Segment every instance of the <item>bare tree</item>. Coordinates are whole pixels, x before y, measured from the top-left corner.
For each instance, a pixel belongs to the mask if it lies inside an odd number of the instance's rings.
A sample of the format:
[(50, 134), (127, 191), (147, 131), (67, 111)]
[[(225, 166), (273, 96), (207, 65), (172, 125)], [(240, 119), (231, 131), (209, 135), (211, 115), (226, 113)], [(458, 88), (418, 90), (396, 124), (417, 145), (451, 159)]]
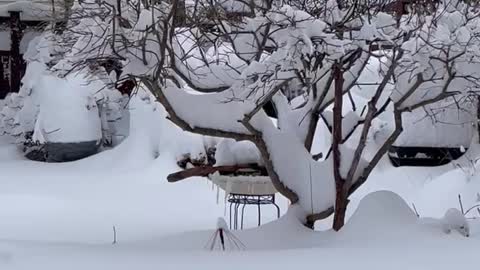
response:
[[(195, 1), (194, 5), (185, 7), (185, 14), (179, 14), (182, 4), (179, 0), (171, 0), (145, 4), (140, 1), (100, 2), (85, 3), (82, 11), (91, 15), (78, 18), (79, 24), (92, 28), (84, 32), (77, 27), (69, 34), (77, 39), (74, 48), (65, 61), (69, 62), (68, 72), (88, 67), (92, 72), (108, 60), (118, 64), (119, 80), (136, 80), (151, 91), (166, 110), (171, 121), (186, 131), (204, 135), (251, 141), (256, 145), (276, 189), (302, 211), (305, 225), (313, 227), (315, 221), (334, 214), (334, 230), (343, 228), (350, 195), (366, 182), (372, 171), (402, 131), (402, 114), (441, 100), (465, 93), (477, 87), (478, 53), (471, 48), (479, 45), (477, 35), (469, 27), (478, 21), (478, 14), (465, 3), (438, 5), (435, 10), (413, 9), (405, 15), (383, 13), (385, 4), (373, 3), (368, 7), (363, 1), (330, 1), (297, 3), (294, 7), (268, 1), (261, 2), (237, 1), (229, 2)], [(390, 114), (395, 128), (379, 146), (369, 145), (368, 136), (372, 131), (372, 124), (380, 114)], [(366, 103), (356, 96), (362, 83), (359, 79), (370, 61), (378, 61), (379, 80), (370, 84)], [(331, 135), (332, 143), (327, 155), (322, 160), (312, 150), (314, 137)], [(279, 116), (276, 125), (264, 113), (266, 103), (273, 103)], [(288, 98), (291, 92), (303, 94), (304, 102), (300, 107), (293, 107)], [(318, 126), (323, 120), (332, 134), (318, 134)], [(344, 100), (350, 101), (354, 109), (348, 113), (343, 107)], [(453, 18), (457, 25), (453, 26), (446, 22)], [(97, 7), (88, 12), (88, 5)]]

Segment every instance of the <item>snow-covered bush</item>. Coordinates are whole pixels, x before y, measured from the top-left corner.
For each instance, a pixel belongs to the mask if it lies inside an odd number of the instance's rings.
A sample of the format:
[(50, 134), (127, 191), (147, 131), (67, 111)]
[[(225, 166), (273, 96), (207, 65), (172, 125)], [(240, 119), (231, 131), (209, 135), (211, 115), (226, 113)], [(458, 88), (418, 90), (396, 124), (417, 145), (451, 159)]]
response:
[(6, 134), (15, 137), (18, 135), (19, 128), (18, 130), (19, 125), (17, 117), (17, 113), (21, 110), (21, 108), (23, 101), (23, 97), (16, 93), (9, 93), (4, 100), (4, 105), (0, 112), (0, 131), (2, 135)]
[(107, 146), (118, 145), (128, 134), (128, 119), (124, 119), (128, 114), (127, 106), (128, 97), (124, 96), (114, 88), (115, 83), (105, 71), (100, 70), (95, 73), (86, 71), (59, 74), (54, 67), (59, 61), (58, 55), (63, 55), (58, 51), (65, 50), (64, 43), (59, 42), (60, 38), (47, 30), (44, 34), (32, 40), (24, 56), (27, 63), (26, 73), (22, 80), (22, 86), (19, 92), (10, 94), (5, 101), (0, 118), (2, 133), (14, 137), (17, 144), (25, 146), (23, 150), (28, 152), (30, 146), (53, 143), (76, 143), (92, 141)]

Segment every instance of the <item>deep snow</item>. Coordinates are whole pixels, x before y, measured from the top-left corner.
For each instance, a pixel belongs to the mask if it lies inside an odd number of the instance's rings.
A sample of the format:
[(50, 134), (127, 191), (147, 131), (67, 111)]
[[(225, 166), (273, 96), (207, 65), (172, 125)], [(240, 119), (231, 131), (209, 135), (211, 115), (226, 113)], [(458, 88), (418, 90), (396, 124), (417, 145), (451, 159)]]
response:
[[(121, 145), (89, 158), (71, 163), (49, 164), (25, 160), (4, 138), (0, 137), (0, 269), (103, 269), (288, 269), (306, 267), (320, 267), (342, 269), (430, 269), (473, 268), (478, 264), (477, 255), (480, 242), (480, 222), (470, 219), (471, 237), (466, 238), (455, 232), (447, 235), (437, 223), (425, 224), (418, 219), (410, 208), (413, 202), (422, 217), (441, 218), (447, 209), (458, 206), (458, 196), (461, 192), (465, 208), (473, 205), (480, 190), (480, 177), (470, 156), (477, 156), (478, 146), (470, 147), (462, 160), (437, 168), (393, 168), (385, 158), (368, 181), (353, 197), (349, 211), (350, 220), (339, 234), (326, 230), (329, 220), (317, 224), (318, 232), (312, 232), (301, 225), (295, 217), (295, 211), (290, 211), (279, 220), (265, 225), (259, 229), (253, 228), (256, 222), (256, 212), (254, 208), (247, 210), (247, 230), (233, 232), (245, 246), (245, 251), (224, 253), (206, 251), (205, 246), (213, 234), (218, 217), (225, 215), (225, 204), (216, 202), (216, 192), (208, 180), (195, 178), (172, 184), (167, 183), (166, 174), (178, 170), (174, 156), (188, 148), (195, 150), (200, 139), (190, 135), (182, 135), (167, 122), (156, 119), (158, 112), (133, 100), (131, 111), (133, 133)], [(264, 208), (264, 221), (276, 219), (274, 209)], [(140, 118), (160, 121), (158, 126), (139, 121)], [(287, 208), (287, 202), (279, 197), (282, 214)], [(112, 245), (114, 225), (117, 232), (117, 244)], [(389, 192), (377, 192), (367, 195), (376, 190), (392, 190), (402, 197)]]

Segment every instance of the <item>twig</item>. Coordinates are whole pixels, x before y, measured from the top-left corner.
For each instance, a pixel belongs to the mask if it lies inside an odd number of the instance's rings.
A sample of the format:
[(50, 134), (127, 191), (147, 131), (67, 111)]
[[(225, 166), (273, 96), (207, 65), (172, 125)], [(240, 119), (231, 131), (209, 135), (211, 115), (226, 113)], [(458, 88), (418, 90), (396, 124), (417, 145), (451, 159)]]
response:
[(476, 209), (477, 209), (477, 212), (478, 210), (480, 214), (480, 204), (476, 204), (478, 205), (475, 205), (469, 208), (464, 214), (465, 215), (467, 215), (471, 210)]
[(420, 216), (418, 212), (414, 203), (412, 203), (413, 209), (418, 219)]
[(113, 240), (112, 244), (116, 244), (117, 242), (117, 236), (116, 227), (114, 226), (112, 226), (113, 230)]
[(464, 211), (463, 205), (462, 201), (461, 196), (462, 195), (458, 194), (458, 198), (460, 207), (462, 214), (466, 215), (464, 214), (466, 214)]

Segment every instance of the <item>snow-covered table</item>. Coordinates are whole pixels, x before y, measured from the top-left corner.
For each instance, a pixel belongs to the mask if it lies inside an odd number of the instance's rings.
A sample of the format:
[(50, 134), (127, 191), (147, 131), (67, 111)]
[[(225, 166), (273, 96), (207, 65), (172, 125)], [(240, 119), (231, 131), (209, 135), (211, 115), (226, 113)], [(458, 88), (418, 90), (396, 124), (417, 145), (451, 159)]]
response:
[[(243, 229), (245, 207), (248, 205), (256, 205), (258, 210), (258, 226), (261, 226), (261, 205), (273, 205), (277, 211), (277, 217), (281, 216), (279, 207), (275, 202), (275, 193), (277, 192), (271, 181), (270, 176), (254, 175), (222, 175), (218, 173), (210, 174), (209, 178), (212, 182), (225, 191), (228, 197), (227, 201), (230, 203), (229, 222), (230, 229), (239, 229), (239, 214), (241, 214), (240, 219), (240, 228)], [(240, 205), (242, 205), (241, 212), (239, 212)]]

